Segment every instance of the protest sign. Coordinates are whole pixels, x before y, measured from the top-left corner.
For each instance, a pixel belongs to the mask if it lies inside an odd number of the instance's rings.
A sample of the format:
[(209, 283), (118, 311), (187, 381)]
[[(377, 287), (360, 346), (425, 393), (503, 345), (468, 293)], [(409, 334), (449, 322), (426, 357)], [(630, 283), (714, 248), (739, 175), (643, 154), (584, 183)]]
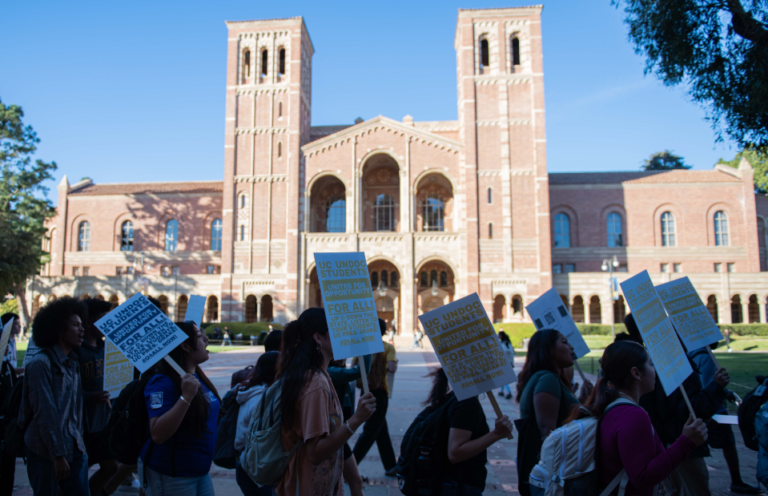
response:
[(187, 306), (184, 321), (193, 321), (199, 328), (201, 326), (205, 308), (206, 299), (204, 296), (194, 295), (190, 295)]
[(105, 345), (104, 378), (104, 389), (110, 393), (110, 400), (118, 397), (120, 393), (134, 378), (134, 367), (128, 359), (110, 340), (106, 340)]
[(708, 310), (703, 303), (688, 277), (684, 277), (655, 287), (657, 292), (681, 340), (688, 351), (692, 351), (722, 340), (723, 336)]
[[(630, 307), (635, 321), (653, 361), (658, 376), (667, 395), (673, 393), (693, 371), (685, 353), (677, 338), (666, 312), (647, 271), (644, 271), (622, 282), (621, 286), (626, 300)], [(688, 399), (683, 388), (681, 388), (686, 400)]]
[[(558, 331), (566, 337), (573, 348), (576, 360), (591, 352), (589, 348), (556, 290), (552, 288), (525, 307), (537, 330), (548, 329), (553, 329)], [(583, 381), (587, 380), (577, 362), (573, 362)]]
[(165, 356), (189, 337), (144, 296), (138, 293), (95, 323), (96, 327), (143, 373), (164, 357), (181, 376), (184, 372), (177, 364)]
[[(0, 335), (0, 360), (4, 359), (8, 349), (8, 346), (12, 331), (15, 318), (11, 318), (6, 324), (3, 328), (2, 335)], [(18, 366), (14, 362), (13, 367)]]

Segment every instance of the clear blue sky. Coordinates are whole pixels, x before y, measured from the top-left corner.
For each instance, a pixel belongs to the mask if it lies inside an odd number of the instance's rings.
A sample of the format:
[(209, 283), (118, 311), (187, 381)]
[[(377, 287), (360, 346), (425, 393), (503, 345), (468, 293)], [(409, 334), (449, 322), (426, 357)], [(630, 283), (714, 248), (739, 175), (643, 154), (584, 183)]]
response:
[[(316, 52), (314, 61), (312, 125), (352, 123), (357, 116), (368, 119), (381, 114), (398, 120), (410, 113), (416, 121), (457, 119), (455, 53), (453, 46), (457, 9), (529, 5), (514, 1), (401, 1), (375, 2), (259, 1), (141, 1), (125, 2), (5, 2), (0, 35), (0, 100), (22, 106), (42, 141), (37, 157), (58, 162), (57, 181), (66, 173), (72, 183), (87, 175), (99, 183), (140, 181), (221, 179), (223, 174), (226, 43), (225, 21), (304, 15)], [(668, 88), (643, 73), (644, 61), (628, 42), (621, 12), (610, 5), (610, 0), (552, 0), (544, 3), (543, 36), (549, 171), (637, 170), (650, 153), (670, 148), (699, 170), (712, 167), (719, 157), (732, 158), (736, 151), (730, 143), (718, 144), (703, 111), (688, 99), (683, 88)]]

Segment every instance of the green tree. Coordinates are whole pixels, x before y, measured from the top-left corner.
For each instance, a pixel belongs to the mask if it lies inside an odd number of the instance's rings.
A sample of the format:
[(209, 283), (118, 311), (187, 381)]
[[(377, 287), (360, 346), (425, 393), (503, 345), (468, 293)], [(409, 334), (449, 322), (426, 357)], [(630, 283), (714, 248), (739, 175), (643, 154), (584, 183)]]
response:
[(738, 168), (742, 158), (745, 158), (750, 164), (754, 170), (754, 182), (756, 191), (762, 193), (768, 193), (768, 147), (758, 148), (750, 146), (736, 154), (733, 160), (728, 161), (721, 158), (718, 162), (734, 168)]
[(30, 322), (25, 291), (27, 279), (37, 273), (47, 257), (42, 248), (42, 241), (46, 233), (45, 220), (55, 215), (55, 209), (47, 196), (48, 188), (43, 182), (52, 179), (52, 173), (57, 167), (55, 162), (33, 161), (32, 157), (40, 141), (32, 127), (23, 123), (23, 110), (17, 105), (4, 105), (0, 100), (0, 169), (2, 176), (0, 187), (0, 295), (15, 293), (21, 312), (20, 316), (23, 326)]
[(642, 167), (643, 171), (657, 171), (681, 169), (686, 170), (691, 168), (691, 166), (684, 163), (684, 161), (682, 157), (675, 155), (668, 150), (652, 154), (650, 158), (645, 161)]
[(646, 56), (646, 73), (653, 73), (669, 86), (685, 83), (692, 99), (704, 108), (719, 140), (725, 135), (738, 142), (742, 148), (750, 144), (764, 146), (768, 144), (768, 38), (768, 0), (612, 0), (612, 4), (624, 7), (626, 23), (629, 27), (629, 38), (635, 45), (635, 52)]

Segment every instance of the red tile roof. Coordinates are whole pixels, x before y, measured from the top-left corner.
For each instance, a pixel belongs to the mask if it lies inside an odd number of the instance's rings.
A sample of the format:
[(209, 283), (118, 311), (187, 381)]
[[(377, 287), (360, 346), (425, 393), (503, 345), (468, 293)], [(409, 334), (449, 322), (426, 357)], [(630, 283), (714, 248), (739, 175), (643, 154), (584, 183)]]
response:
[(120, 195), (160, 194), (177, 193), (219, 193), (223, 192), (223, 181), (186, 181), (182, 182), (127, 183), (99, 184), (91, 184), (70, 192), (68, 196)]
[(742, 182), (739, 178), (726, 173), (713, 170), (674, 170), (670, 171), (632, 172), (594, 172), (572, 173), (549, 173), (549, 184), (554, 185), (585, 184), (613, 184), (620, 183), (643, 184), (680, 183), (707, 183), (730, 182)]

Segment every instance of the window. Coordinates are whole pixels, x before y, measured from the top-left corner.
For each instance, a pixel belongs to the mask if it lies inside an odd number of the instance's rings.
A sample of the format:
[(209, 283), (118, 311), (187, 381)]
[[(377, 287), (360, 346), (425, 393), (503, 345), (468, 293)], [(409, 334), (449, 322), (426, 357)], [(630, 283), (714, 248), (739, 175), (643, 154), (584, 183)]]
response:
[(722, 263), (714, 263), (714, 271), (717, 273), (721, 273), (722, 271)]
[(727, 271), (730, 273), (734, 273), (735, 271), (735, 263), (727, 263)]
[(80, 274), (80, 268), (78, 267), (72, 267), (72, 275), (75, 276), (79, 276)]
[(389, 286), (389, 274), (387, 270), (382, 270), (381, 275), (381, 279), (382, 283), (388, 286)]
[(488, 239), (493, 239), (493, 223), (489, 223), (488, 226)]
[(90, 274), (90, 268), (86, 266), (82, 267), (82, 275), (85, 276), (89, 276)]
[(326, 202), (326, 232), (341, 233), (346, 232), (345, 223), (346, 212), (345, 207), (345, 198), (340, 196), (331, 196)]
[(371, 273), (371, 285), (373, 289), (374, 289), (378, 287), (379, 279), (379, 275), (377, 271), (375, 271)]
[(171, 274), (174, 275), (180, 275), (180, 270), (179, 266), (172, 266), (171, 269)]
[(427, 287), (428, 285), (428, 275), (426, 271), (422, 271), (420, 274), (420, 287)]
[(624, 264), (620, 264), (617, 270), (617, 272), (624, 272), (624, 273), (628, 272), (628, 266), (625, 262)]
[(277, 156), (279, 159), (282, 155), (282, 142), (278, 142), (277, 145)]
[(247, 207), (248, 201), (247, 195), (245, 193), (241, 193), (239, 197), (239, 199), (238, 204), (240, 209), (243, 209)]
[(571, 273), (576, 272), (576, 268), (575, 264), (565, 264), (565, 273)]
[(673, 272), (677, 273), (681, 273), (682, 271), (682, 267), (681, 263), (673, 263)]
[(612, 212), (607, 216), (607, 247), (623, 247), (622, 232), (622, 224), (621, 217), (618, 213)]
[(213, 251), (221, 251), (222, 247), (222, 219), (214, 219), (211, 225), (211, 238), (210, 249)]
[(89, 251), (90, 245), (90, 224), (86, 221), (80, 222), (78, 233), (78, 251), (85, 252)]
[(553, 264), (553, 271), (552, 269), (553, 274), (558, 274), (562, 273), (562, 264)]
[(662, 246), (667, 246), (672, 247), (676, 246), (675, 233), (675, 223), (674, 216), (669, 212), (664, 212), (661, 217)]
[(487, 190), (487, 203), (490, 204), (492, 203), (492, 188), (489, 187)]
[(268, 61), (268, 52), (265, 48), (261, 53), (262, 58), (261, 65), (261, 74), (263, 75), (267, 75)]
[(441, 271), (440, 274), (440, 287), (447, 287), (448, 285), (448, 276), (447, 271)]
[(279, 102), (278, 107), (278, 118), (282, 118), (282, 102)]
[(245, 49), (243, 56), (244, 63), (243, 70), (243, 83), (245, 83), (247, 78), (250, 78), (251, 62), (251, 53), (249, 49)]
[(715, 246), (729, 246), (728, 230), (728, 226), (727, 215), (722, 211), (716, 212), (714, 217), (715, 237)]
[(132, 275), (134, 274), (134, 267), (130, 266), (127, 266), (125, 270), (125, 274)]
[(206, 269), (206, 273), (209, 274), (220, 274), (221, 272), (221, 266), (217, 265), (207, 265)]
[(239, 234), (238, 232), (239, 241), (245, 241), (246, 239), (246, 226), (243, 224), (242, 223), (239, 227)]
[(663, 263), (661, 264), (660, 265), (660, 272), (665, 273), (669, 272), (669, 270), (668, 263)]
[(166, 276), (170, 275), (170, 267), (168, 266), (162, 266), (161, 269), (161, 274), (162, 276)]
[(397, 272), (392, 272), (390, 276), (390, 284), (392, 288), (396, 288), (398, 286), (398, 282), (399, 276)]
[(384, 194), (382, 194), (377, 196), (375, 207), (374, 205), (376, 231), (394, 231), (394, 202), (391, 196)]
[(123, 275), (124, 273), (124, 268), (119, 266), (115, 268), (116, 274), (118, 276)]
[(423, 231), (444, 231), (444, 204), (440, 196), (432, 195), (426, 198), (422, 204), (422, 211)]
[(126, 221), (122, 223), (121, 230), (121, 242), (120, 251), (133, 251), (133, 226), (131, 221)]
[(178, 222), (174, 219), (167, 221), (165, 232), (165, 251), (169, 251), (174, 252), (177, 250), (178, 232)]
[(279, 49), (279, 75), (284, 75), (285, 73), (286, 53), (284, 48)]
[(559, 213), (555, 217), (555, 224), (554, 228), (555, 234), (555, 248), (570, 248), (570, 220), (567, 214)]
[(511, 41), (511, 55), (512, 67), (520, 65), (520, 43), (519, 38), (513, 37)]
[(487, 38), (482, 38), (480, 41), (480, 65), (481, 73), (483, 73), (483, 68), (489, 66), (489, 46)]
[(431, 270), (430, 273), (430, 288), (433, 284), (437, 284), (438, 274), (439, 273), (435, 270)]

